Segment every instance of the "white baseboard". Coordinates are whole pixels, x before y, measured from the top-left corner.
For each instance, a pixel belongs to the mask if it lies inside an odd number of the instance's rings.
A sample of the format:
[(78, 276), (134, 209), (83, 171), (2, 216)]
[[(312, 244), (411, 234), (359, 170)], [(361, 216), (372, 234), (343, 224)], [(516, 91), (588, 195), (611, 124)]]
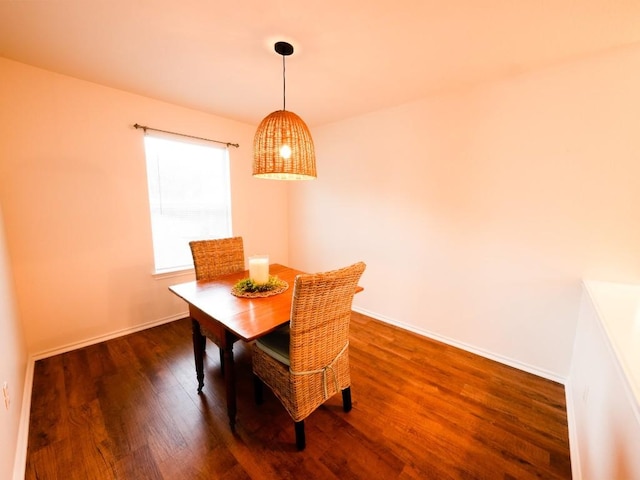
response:
[(13, 480), (24, 480), (25, 476), (28, 440), (31, 400), (32, 392), (35, 360), (31, 356), (27, 362), (21, 409), (19, 423), (13, 472)]
[(570, 454), (572, 474), (572, 480), (579, 480), (582, 478), (581, 471), (581, 467), (579, 447), (577, 432), (576, 411), (575, 413), (573, 391), (570, 379), (565, 385), (565, 395), (567, 410), (567, 415), (569, 436)]
[(189, 316), (188, 311), (184, 311), (186, 312), (177, 314), (158, 320), (148, 322), (131, 327), (126, 328), (78, 342), (72, 343), (59, 347), (34, 354), (33, 357), (34, 361), (75, 350), (80, 348), (123, 336), (150, 328), (174, 321)]
[(353, 306), (353, 310), (378, 320), (412, 332), (417, 334), (478, 355), (535, 375), (565, 385), (566, 379), (552, 372), (532, 366), (486, 350), (478, 348), (468, 344), (401, 322), (395, 319), (389, 318), (361, 308)]

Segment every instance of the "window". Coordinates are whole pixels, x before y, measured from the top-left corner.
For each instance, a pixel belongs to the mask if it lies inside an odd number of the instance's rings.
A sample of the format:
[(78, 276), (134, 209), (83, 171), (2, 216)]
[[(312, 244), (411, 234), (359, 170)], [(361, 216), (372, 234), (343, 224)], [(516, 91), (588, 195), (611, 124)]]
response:
[(180, 270), (194, 267), (188, 241), (209, 238), (232, 237), (229, 164), (227, 148), (212, 146), (208, 144), (174, 140), (145, 134), (145, 146), (155, 268), (156, 273)]

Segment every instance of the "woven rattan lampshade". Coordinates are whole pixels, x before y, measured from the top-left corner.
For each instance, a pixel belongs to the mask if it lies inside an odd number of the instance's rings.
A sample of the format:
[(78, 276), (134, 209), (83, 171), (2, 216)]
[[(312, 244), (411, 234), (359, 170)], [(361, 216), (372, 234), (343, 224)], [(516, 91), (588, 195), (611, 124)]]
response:
[(315, 154), (313, 142), (309, 129), (303, 120), (296, 114), (286, 110), (286, 104), (285, 57), (293, 54), (294, 48), (290, 43), (280, 41), (275, 43), (274, 50), (283, 57), (283, 109), (273, 112), (263, 119), (256, 132), (254, 139), (254, 151), (253, 176), (260, 178), (266, 178), (282, 180), (304, 180), (316, 178)]
[(279, 110), (270, 114), (261, 121), (254, 138), (254, 152), (253, 173), (254, 177), (284, 180), (303, 180), (316, 178), (315, 154), (313, 141), (307, 125), (299, 116), (292, 112), (284, 110)]

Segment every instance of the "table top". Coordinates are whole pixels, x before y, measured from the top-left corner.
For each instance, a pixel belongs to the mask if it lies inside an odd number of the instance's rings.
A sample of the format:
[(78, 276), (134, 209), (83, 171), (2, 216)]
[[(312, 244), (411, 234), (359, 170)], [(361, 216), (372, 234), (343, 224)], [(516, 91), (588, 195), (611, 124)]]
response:
[(191, 305), (197, 308), (223, 325), (236, 336), (246, 341), (251, 341), (288, 322), (290, 317), (293, 289), (296, 276), (305, 272), (277, 264), (272, 264), (269, 268), (269, 273), (288, 283), (289, 287), (285, 292), (268, 297), (252, 298), (242, 298), (234, 296), (231, 292), (232, 287), (239, 281), (248, 277), (248, 271), (221, 276), (212, 280), (188, 282), (168, 287), (171, 291)]

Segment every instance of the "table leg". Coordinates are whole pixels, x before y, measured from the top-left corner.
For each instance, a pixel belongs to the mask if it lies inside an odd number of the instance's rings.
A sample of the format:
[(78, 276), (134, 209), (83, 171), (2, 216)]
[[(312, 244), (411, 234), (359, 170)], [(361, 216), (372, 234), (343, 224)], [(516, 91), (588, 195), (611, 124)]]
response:
[(228, 413), (231, 430), (234, 431), (235, 429), (236, 414), (237, 410), (236, 403), (235, 380), (233, 346), (235, 338), (232, 334), (227, 331), (225, 333), (225, 347), (222, 349), (224, 361), (224, 374)]
[(200, 325), (198, 321), (192, 318), (192, 334), (193, 342), (194, 356), (198, 386), (198, 393), (201, 393), (204, 385), (203, 349), (203, 345), (206, 340), (202, 334), (200, 329)]

